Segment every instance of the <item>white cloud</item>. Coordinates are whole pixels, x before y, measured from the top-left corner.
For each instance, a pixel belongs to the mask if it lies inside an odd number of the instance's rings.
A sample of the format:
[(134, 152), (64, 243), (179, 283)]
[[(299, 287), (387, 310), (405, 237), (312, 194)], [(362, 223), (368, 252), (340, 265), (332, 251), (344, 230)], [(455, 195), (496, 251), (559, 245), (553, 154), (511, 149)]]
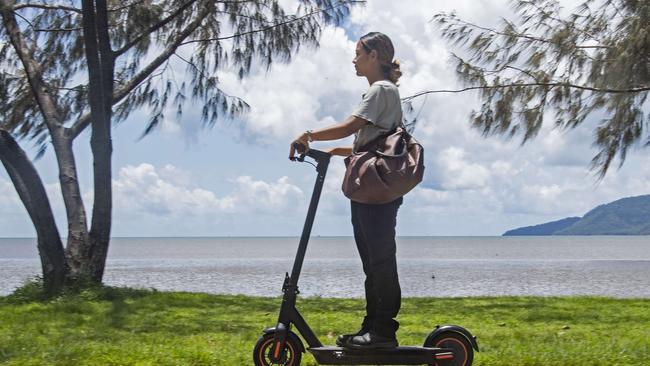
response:
[(245, 133), (256, 140), (271, 140), (278, 138), (287, 139), (306, 129), (327, 125), (343, 118), (360, 99), (363, 83), (353, 73), (352, 61), (355, 42), (348, 39), (343, 29), (328, 26), (324, 28), (320, 46), (317, 50), (305, 49), (295, 56), (290, 64), (275, 64), (269, 73), (259, 69), (241, 82), (233, 72), (220, 74), (221, 86), (230, 93), (241, 97), (251, 105), (251, 110), (245, 121)]
[(484, 187), (489, 180), (490, 174), (486, 168), (479, 164), (467, 162), (465, 158), (465, 152), (462, 148), (456, 147), (449, 147), (443, 151), (438, 157), (436, 162), (441, 174), (440, 178), (442, 187), (449, 190), (464, 189), (478, 189)]
[(241, 176), (231, 180), (234, 188), (231, 194), (219, 197), (215, 192), (193, 186), (188, 174), (171, 165), (167, 165), (159, 173), (152, 164), (143, 163), (137, 166), (126, 166), (120, 169), (118, 177), (113, 184), (115, 192), (116, 212), (124, 211), (131, 213), (138, 212), (146, 214), (173, 217), (198, 217), (207, 215), (212, 217), (225, 214), (257, 213), (255, 214), (271, 213), (303, 200), (302, 190), (291, 183), (288, 177), (281, 177), (275, 182), (270, 183), (253, 179), (249, 176)]
[[(0, 206), (2, 209), (1, 213), (26, 213), (24, 206), (11, 180), (7, 177), (6, 181), (0, 175)], [(44, 184), (45, 190), (51, 205), (55, 212), (61, 209), (63, 206), (61, 199), (60, 183), (51, 183), (49, 184)]]
[(490, 171), (493, 175), (497, 177), (506, 178), (506, 179), (510, 177), (515, 176), (521, 172), (521, 170), (514, 167), (510, 162), (502, 160), (497, 160), (492, 163), (490, 167)]
[(233, 200), (235, 208), (241, 212), (263, 212), (274, 213), (297, 203), (302, 202), (303, 194), (300, 188), (290, 183), (290, 179), (286, 176), (279, 178), (275, 183), (269, 183), (262, 181), (255, 181), (249, 176), (241, 176), (236, 178), (234, 182), (237, 184), (235, 192), (227, 199)]
[(442, 208), (446, 210), (448, 206), (452, 205), (454, 200), (454, 192), (427, 188), (420, 186), (408, 194), (408, 199), (416, 203), (415, 209), (426, 211), (432, 209), (436, 210)]

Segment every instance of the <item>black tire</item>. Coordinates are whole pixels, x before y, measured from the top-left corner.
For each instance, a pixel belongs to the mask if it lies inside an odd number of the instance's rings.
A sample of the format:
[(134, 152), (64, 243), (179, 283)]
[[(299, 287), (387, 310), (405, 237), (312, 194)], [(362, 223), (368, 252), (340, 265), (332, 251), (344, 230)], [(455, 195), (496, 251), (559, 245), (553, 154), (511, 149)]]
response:
[(274, 334), (270, 333), (262, 336), (258, 340), (253, 351), (253, 358), (255, 366), (269, 366), (273, 365), (294, 366), (299, 366), (301, 361), (301, 347), (289, 336), (285, 342), (284, 355), (280, 363), (273, 363), (270, 359), (270, 352), (272, 351), (274, 342)]
[(424, 345), (427, 347), (431, 347), (453, 349), (454, 358), (449, 360), (437, 360), (429, 366), (470, 366), (473, 361), (474, 352), (470, 341), (462, 334), (455, 332), (444, 332), (437, 335)]

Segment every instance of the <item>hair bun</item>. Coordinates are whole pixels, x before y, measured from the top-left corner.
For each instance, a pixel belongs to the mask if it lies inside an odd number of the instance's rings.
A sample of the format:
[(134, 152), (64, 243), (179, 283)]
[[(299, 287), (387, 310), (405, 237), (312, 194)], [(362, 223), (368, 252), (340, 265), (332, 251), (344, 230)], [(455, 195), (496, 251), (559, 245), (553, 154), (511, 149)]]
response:
[(400, 66), (400, 61), (399, 59), (395, 59), (391, 64), (393, 67), (394, 68), (399, 68)]

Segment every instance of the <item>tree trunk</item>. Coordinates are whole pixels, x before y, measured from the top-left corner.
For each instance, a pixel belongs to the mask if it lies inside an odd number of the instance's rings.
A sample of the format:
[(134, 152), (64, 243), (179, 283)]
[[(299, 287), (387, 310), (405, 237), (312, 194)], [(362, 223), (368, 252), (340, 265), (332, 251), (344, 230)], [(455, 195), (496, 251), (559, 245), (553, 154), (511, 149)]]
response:
[(59, 168), (59, 180), (66, 210), (68, 226), (68, 235), (66, 247), (66, 257), (70, 271), (68, 275), (70, 282), (84, 281), (90, 278), (87, 258), (90, 251), (90, 247), (86, 212), (79, 184), (73, 147), (72, 140), (63, 128), (50, 129), (53, 145)]
[(89, 74), (89, 102), (91, 110), (91, 147), (93, 155), (93, 172), (95, 193), (90, 234), (91, 251), (89, 254), (90, 274), (93, 281), (101, 282), (104, 271), (110, 237), (112, 205), (112, 180), (111, 157), (112, 151), (111, 128), (114, 70), (114, 57), (111, 49), (108, 29), (108, 13), (106, 0), (82, 0), (84, 38)]
[(4, 130), (0, 130), (0, 159), (5, 167), (36, 229), (39, 255), (41, 260), (44, 286), (47, 294), (53, 294), (63, 287), (67, 270), (63, 246), (44, 186), (35, 168), (24, 152), (10, 134)]
[(12, 9), (14, 1), (0, 0), (0, 9), (7, 34), (22, 64), (30, 86), (48, 129), (51, 137), (59, 169), (59, 178), (68, 221), (68, 242), (66, 248), (67, 262), (70, 270), (68, 276), (71, 281), (87, 276), (87, 263), (84, 259), (88, 257), (89, 244), (86, 214), (81, 195), (72, 145), (73, 138), (63, 125), (56, 102), (56, 98), (50, 92), (51, 88), (46, 84), (43, 74), (42, 66), (34, 59), (33, 50), (27, 43), (17, 23), (15, 14)]

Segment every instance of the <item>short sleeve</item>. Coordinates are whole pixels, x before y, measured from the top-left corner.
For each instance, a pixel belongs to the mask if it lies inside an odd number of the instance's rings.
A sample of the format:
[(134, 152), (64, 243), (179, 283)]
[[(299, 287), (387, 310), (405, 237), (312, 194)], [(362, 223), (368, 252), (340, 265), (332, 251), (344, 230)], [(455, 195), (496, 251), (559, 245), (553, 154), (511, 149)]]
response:
[(378, 119), (386, 105), (385, 100), (385, 91), (379, 85), (372, 85), (363, 96), (362, 100), (357, 109), (352, 115), (363, 119), (375, 124), (377, 123)]

